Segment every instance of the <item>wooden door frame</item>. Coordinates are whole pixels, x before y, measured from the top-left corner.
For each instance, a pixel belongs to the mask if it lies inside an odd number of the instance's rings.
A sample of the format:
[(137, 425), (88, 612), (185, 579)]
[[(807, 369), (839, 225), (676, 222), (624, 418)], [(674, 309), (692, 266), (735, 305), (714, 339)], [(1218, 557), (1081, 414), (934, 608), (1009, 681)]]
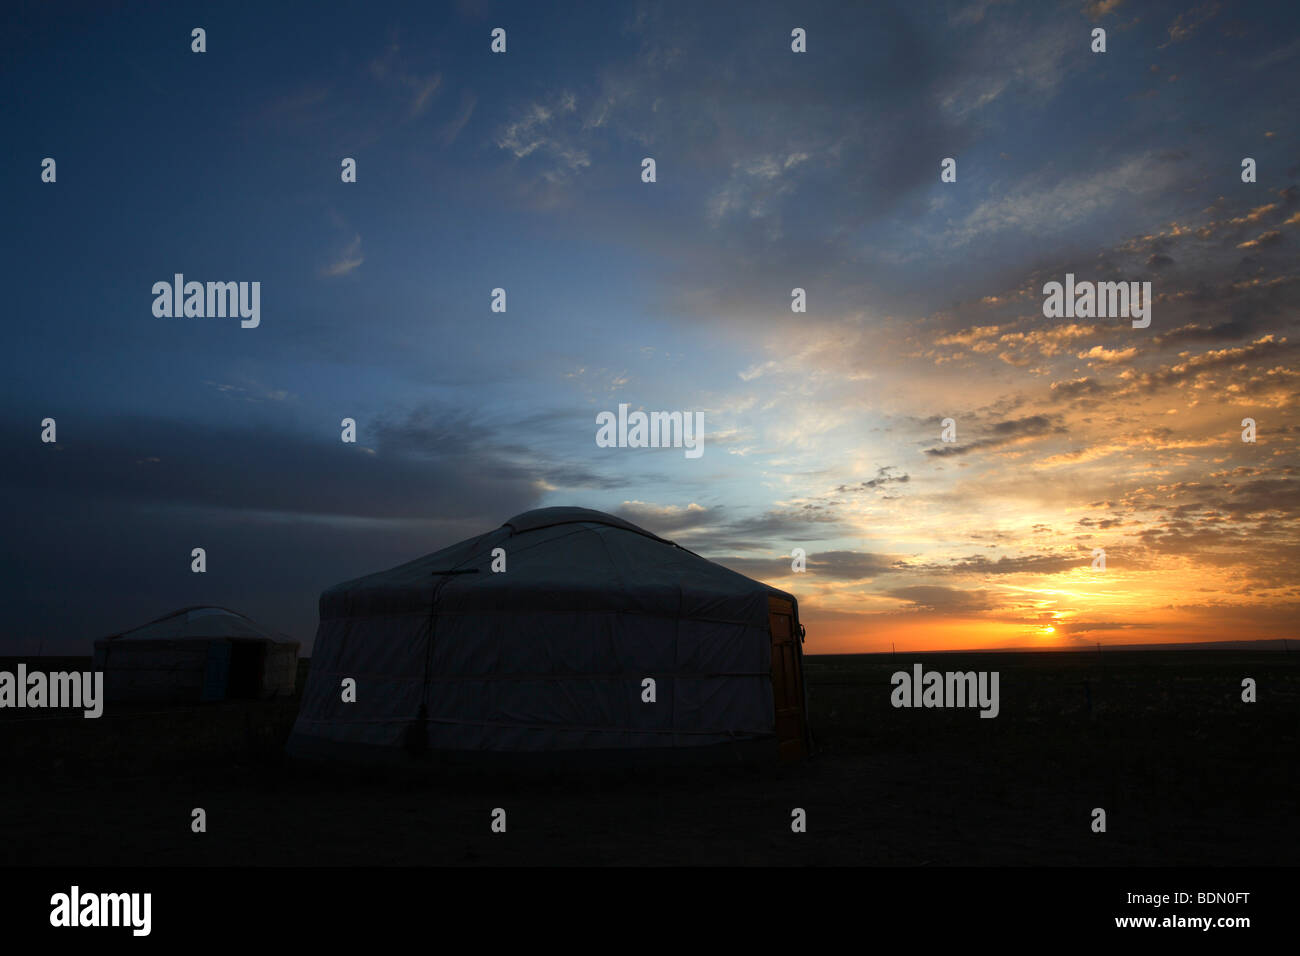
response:
[[(798, 687), (792, 691), (799, 701), (798, 714), (800, 734), (800, 747), (785, 747), (778, 735), (778, 747), (785, 759), (796, 759), (807, 756), (811, 751), (811, 736), (809, 730), (805, 679), (802, 650), (802, 628), (798, 619), (797, 602), (769, 594), (768, 608), (769, 620), (769, 638), (774, 648), (777, 640), (773, 627), (773, 618), (778, 615), (786, 617), (790, 620), (790, 643), (794, 645), (794, 658)], [(777, 710), (777, 677), (776, 673), (777, 659), (773, 653), (771, 664), (774, 712), (774, 733), (779, 717)]]

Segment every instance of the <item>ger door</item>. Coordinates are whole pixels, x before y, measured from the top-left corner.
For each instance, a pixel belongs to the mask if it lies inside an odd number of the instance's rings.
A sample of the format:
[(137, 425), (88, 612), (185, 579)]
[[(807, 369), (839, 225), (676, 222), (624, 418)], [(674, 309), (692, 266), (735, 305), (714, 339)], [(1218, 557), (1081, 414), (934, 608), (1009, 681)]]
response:
[(806, 755), (806, 722), (800, 638), (795, 631), (794, 607), (790, 601), (774, 597), (769, 597), (769, 620), (772, 644), (771, 665), (775, 712), (775, 729), (781, 759), (797, 759)]

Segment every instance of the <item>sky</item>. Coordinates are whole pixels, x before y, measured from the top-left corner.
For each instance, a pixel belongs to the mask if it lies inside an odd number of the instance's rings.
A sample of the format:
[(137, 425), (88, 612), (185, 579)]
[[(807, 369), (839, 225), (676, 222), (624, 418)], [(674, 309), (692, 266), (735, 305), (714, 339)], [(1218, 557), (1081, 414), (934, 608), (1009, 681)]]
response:
[[(1297, 614), (1296, 304), (1300, 304), (1300, 10), (1294, 3), (1107, 0), (801, 3), (432, 4), (17, 4), (0, 41), (3, 237), (7, 297), (1, 358), (4, 605), (0, 650), (86, 652), (91, 641), (193, 603), (230, 606), (311, 646), (321, 590), (489, 530), (529, 508), (571, 504), (610, 512), (798, 597), (809, 653), (1122, 644), (1292, 637)], [(1078, 280), (1151, 282), (1151, 322), (1043, 316), (1045, 282)], [(703, 451), (597, 446), (597, 414), (628, 408), (703, 413)], [(155, 316), (153, 286), (179, 273), (189, 281), (259, 281), (261, 320)], [(205, 549), (207, 571), (191, 572), (192, 548)], [(794, 28), (806, 30), (807, 53), (790, 50)], [(492, 289), (506, 289), (506, 312), (491, 311)], [(1242, 158), (1256, 160), (1256, 182), (1242, 182)], [(56, 420), (57, 442), (41, 441), (43, 419)], [(956, 159), (956, 181), (941, 181), (942, 159)], [(191, 51), (193, 28), (206, 30), (206, 52)], [(356, 182), (341, 181), (343, 158), (356, 160)], [(343, 418), (356, 420), (356, 442), (341, 441)], [(792, 289), (805, 289), (806, 312), (792, 312)], [(506, 53), (491, 52), (496, 27), (506, 31)]]

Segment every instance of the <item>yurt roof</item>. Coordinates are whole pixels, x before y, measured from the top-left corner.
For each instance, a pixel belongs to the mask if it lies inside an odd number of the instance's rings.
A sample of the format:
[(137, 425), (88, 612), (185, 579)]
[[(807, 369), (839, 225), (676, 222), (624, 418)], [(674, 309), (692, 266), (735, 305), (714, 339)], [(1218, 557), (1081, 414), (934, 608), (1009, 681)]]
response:
[(591, 509), (576, 507), (550, 507), (524, 512), (506, 521), (502, 527), (511, 529), (516, 535), (554, 526), (583, 523), (604, 525), (634, 532), (669, 545), (676, 546), (671, 542), (661, 538), (625, 520), (609, 514)]
[[(793, 601), (790, 595), (730, 570), (616, 516), (585, 508), (555, 507), (529, 511), (513, 517), (498, 528), (398, 566), (336, 585), (322, 594), (320, 605), (321, 618), (431, 611), (430, 595), (437, 590), (439, 613), (490, 609), (498, 605), (525, 606), (541, 611), (637, 611), (687, 616), (748, 617), (753, 597), (761, 591)], [(492, 570), (496, 548), (504, 552), (505, 573)]]
[(174, 640), (219, 638), (238, 639), (255, 639), (282, 642), (291, 641), (287, 636), (271, 632), (244, 615), (226, 608), (214, 606), (192, 606), (172, 612), (146, 624), (113, 636), (109, 640)]

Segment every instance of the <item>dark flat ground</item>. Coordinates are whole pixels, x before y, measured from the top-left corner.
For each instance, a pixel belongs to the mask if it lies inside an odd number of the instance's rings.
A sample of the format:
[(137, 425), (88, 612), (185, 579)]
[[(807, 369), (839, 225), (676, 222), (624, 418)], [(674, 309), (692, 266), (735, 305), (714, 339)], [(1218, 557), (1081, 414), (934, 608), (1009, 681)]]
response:
[[(142, 710), (96, 719), (19, 720), (32, 712), (7, 712), (0, 724), (0, 754), (7, 776), (0, 802), (0, 863), (23, 865), (690, 864), (975, 865), (1300, 865), (1299, 775), (1300, 654), (1277, 651), (1159, 651), (879, 655), (808, 658), (807, 680), (818, 755), (802, 764), (665, 771), (560, 772), (512, 777), (457, 771), (418, 779), (375, 773), (314, 771), (288, 764), (279, 754), (296, 710), (296, 701)], [(889, 705), (891, 674), (918, 661), (936, 670), (999, 670), (1001, 716), (980, 720), (976, 711), (896, 710)], [(808, 833), (793, 835), (788, 824), (794, 806), (808, 811)], [(1094, 835), (1089, 826), (1092, 807), (1106, 808), (1109, 832)], [(1258, 681), (1259, 703), (1239, 702), (1243, 677)], [(190, 810), (207, 810), (208, 833), (190, 833)], [(489, 832), (492, 808), (507, 810), (508, 833)]]

